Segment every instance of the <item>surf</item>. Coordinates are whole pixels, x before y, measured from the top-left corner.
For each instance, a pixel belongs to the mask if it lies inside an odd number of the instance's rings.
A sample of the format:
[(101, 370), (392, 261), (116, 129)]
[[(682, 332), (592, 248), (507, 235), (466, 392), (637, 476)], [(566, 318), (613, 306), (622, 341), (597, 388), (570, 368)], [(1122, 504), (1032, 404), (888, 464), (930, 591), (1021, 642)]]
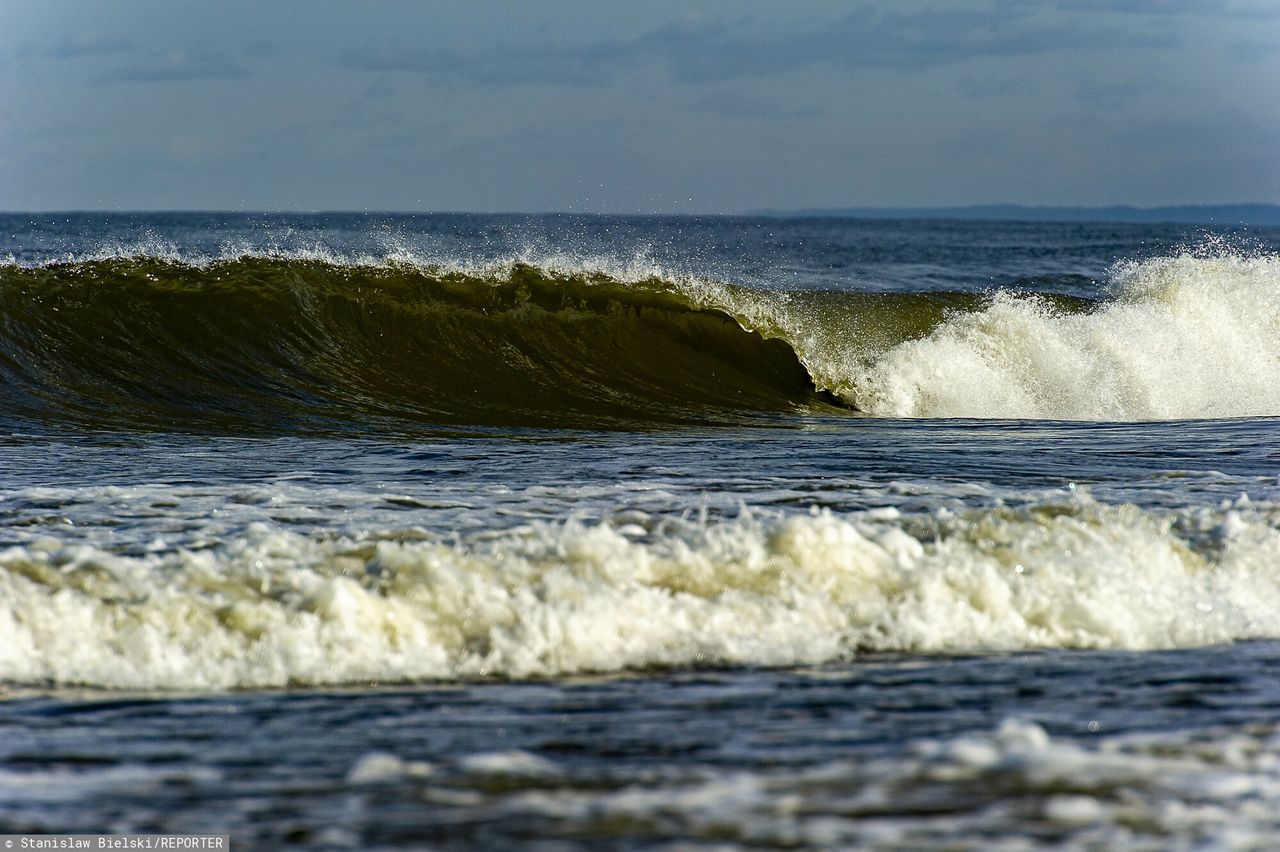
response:
[(102, 429), (209, 430), (223, 432), (410, 430), (420, 425), (629, 429), (678, 424), (778, 424), (803, 416), (1128, 421), (1280, 416), (1280, 258), (1263, 253), (1191, 251), (1117, 265), (1097, 298), (1008, 289), (979, 293), (769, 289), (642, 268), (622, 270), (588, 262), (515, 260), (478, 265), (397, 257), (340, 259), (322, 252), (186, 258), (169, 253), (104, 255), (34, 265), (0, 264), (0, 415), (13, 429), (32, 424)]
[(1081, 312), (1066, 311), (1036, 296), (997, 292), (981, 311), (954, 314), (927, 334), (890, 347), (865, 364), (856, 366), (838, 390), (872, 415), (908, 417), (987, 417), (1103, 421), (1230, 418), (1280, 415), (1280, 258), (1271, 255), (1187, 254), (1120, 264), (1112, 274), (1109, 297)]
[(1059, 648), (1145, 649), (1190, 647), (1280, 636), (1280, 516), (1274, 503), (1243, 501), (1213, 509), (1160, 510), (1098, 503), (1082, 494), (1023, 507), (909, 514), (886, 508), (846, 513), (753, 514), (710, 522), (631, 512), (625, 524), (558, 521), (456, 537), (390, 529), (371, 537), (297, 533), (275, 524), (255, 523), (215, 548), (128, 554), (44, 537), (0, 550), (0, 683), (92, 686), (119, 689), (220, 689), (468, 679), (545, 677), (701, 666), (791, 666), (841, 662), (869, 653), (960, 654)]

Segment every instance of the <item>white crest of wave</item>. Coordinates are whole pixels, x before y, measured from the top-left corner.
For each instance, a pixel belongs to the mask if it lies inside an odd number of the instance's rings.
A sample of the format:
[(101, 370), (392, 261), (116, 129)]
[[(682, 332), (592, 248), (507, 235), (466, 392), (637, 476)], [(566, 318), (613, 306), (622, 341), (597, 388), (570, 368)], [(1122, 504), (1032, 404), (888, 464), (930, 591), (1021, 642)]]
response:
[(654, 284), (683, 295), (700, 308), (728, 311), (748, 327), (768, 327), (777, 312), (775, 302), (786, 300), (773, 293), (748, 291), (712, 277), (701, 276), (659, 263), (644, 249), (625, 256), (528, 247), (494, 256), (479, 254), (473, 257), (388, 239), (377, 252), (336, 249), (319, 241), (257, 244), (244, 239), (225, 241), (215, 253), (179, 248), (176, 243), (150, 232), (131, 242), (109, 241), (83, 253), (66, 252), (20, 263), (11, 253), (0, 258), (0, 267), (39, 268), (68, 264), (123, 260), (160, 261), (206, 271), (219, 265), (255, 260), (314, 263), (355, 270), (414, 270), (428, 275), (465, 276), (498, 284), (513, 281), (518, 269), (529, 266), (550, 277), (575, 278), (578, 283)]
[(1115, 297), (1088, 314), (1063, 314), (1037, 299), (998, 294), (984, 311), (954, 315), (925, 337), (903, 343), (881, 355), (852, 380), (859, 407), (881, 416), (1046, 418), (1076, 420), (1132, 420), (1214, 418), (1280, 414), (1280, 257), (1227, 255), (1211, 257), (1185, 255), (1131, 263), (1118, 269), (1113, 280)]
[(1170, 514), (1084, 501), (1069, 504), (912, 519), (888, 510), (841, 517), (825, 514), (701, 524), (662, 520), (647, 531), (568, 523), (494, 533), (466, 543), (367, 541), (305, 536), (260, 524), (220, 549), (129, 557), (49, 539), (0, 551), (0, 682), (80, 684), (117, 688), (224, 688), (496, 676), (549, 676), (661, 666), (811, 664), (850, 658), (862, 651), (961, 652), (1055, 647), (1136, 649), (1198, 645), (1280, 635), (1280, 510), (1268, 504)]

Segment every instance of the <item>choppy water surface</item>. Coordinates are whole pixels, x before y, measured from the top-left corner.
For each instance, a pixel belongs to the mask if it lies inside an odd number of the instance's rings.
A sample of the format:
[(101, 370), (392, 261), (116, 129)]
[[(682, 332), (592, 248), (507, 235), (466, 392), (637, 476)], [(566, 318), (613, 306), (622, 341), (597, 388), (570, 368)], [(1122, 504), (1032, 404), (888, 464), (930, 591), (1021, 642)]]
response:
[(1265, 845), (1278, 835), (1274, 672), (1280, 650), (1280, 262), (1276, 232), (1204, 233), (1169, 226), (549, 217), (248, 216), (0, 217), (0, 659), (0, 825), (12, 831), (222, 831), (263, 846), (609, 844), (1206, 846)]

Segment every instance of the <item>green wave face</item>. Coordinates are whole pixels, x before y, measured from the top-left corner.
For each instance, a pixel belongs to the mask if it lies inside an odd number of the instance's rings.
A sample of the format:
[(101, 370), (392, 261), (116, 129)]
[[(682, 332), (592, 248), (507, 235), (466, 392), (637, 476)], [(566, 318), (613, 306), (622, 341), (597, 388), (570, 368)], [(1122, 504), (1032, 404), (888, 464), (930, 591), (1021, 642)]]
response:
[(5, 417), (100, 428), (183, 429), (357, 429), (374, 422), (606, 428), (668, 423), (732, 422), (754, 415), (830, 407), (834, 398), (820, 392), (791, 344), (746, 328), (728, 307), (699, 303), (663, 278), (624, 283), (596, 273), (562, 274), (520, 264), (496, 274), (389, 264), (352, 267), (308, 259), (244, 258), (197, 265), (147, 257), (76, 262), (35, 268), (0, 267), (0, 400)]

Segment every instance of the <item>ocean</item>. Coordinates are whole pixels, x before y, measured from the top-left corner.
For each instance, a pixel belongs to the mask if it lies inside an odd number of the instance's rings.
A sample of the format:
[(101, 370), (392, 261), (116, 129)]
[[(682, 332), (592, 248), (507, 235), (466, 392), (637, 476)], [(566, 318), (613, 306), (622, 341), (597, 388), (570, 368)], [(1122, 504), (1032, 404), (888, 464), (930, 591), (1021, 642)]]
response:
[(0, 215), (0, 832), (227, 832), (236, 848), (1275, 848), (1280, 832), (1280, 229), (1139, 224), (567, 215), (88, 213)]

